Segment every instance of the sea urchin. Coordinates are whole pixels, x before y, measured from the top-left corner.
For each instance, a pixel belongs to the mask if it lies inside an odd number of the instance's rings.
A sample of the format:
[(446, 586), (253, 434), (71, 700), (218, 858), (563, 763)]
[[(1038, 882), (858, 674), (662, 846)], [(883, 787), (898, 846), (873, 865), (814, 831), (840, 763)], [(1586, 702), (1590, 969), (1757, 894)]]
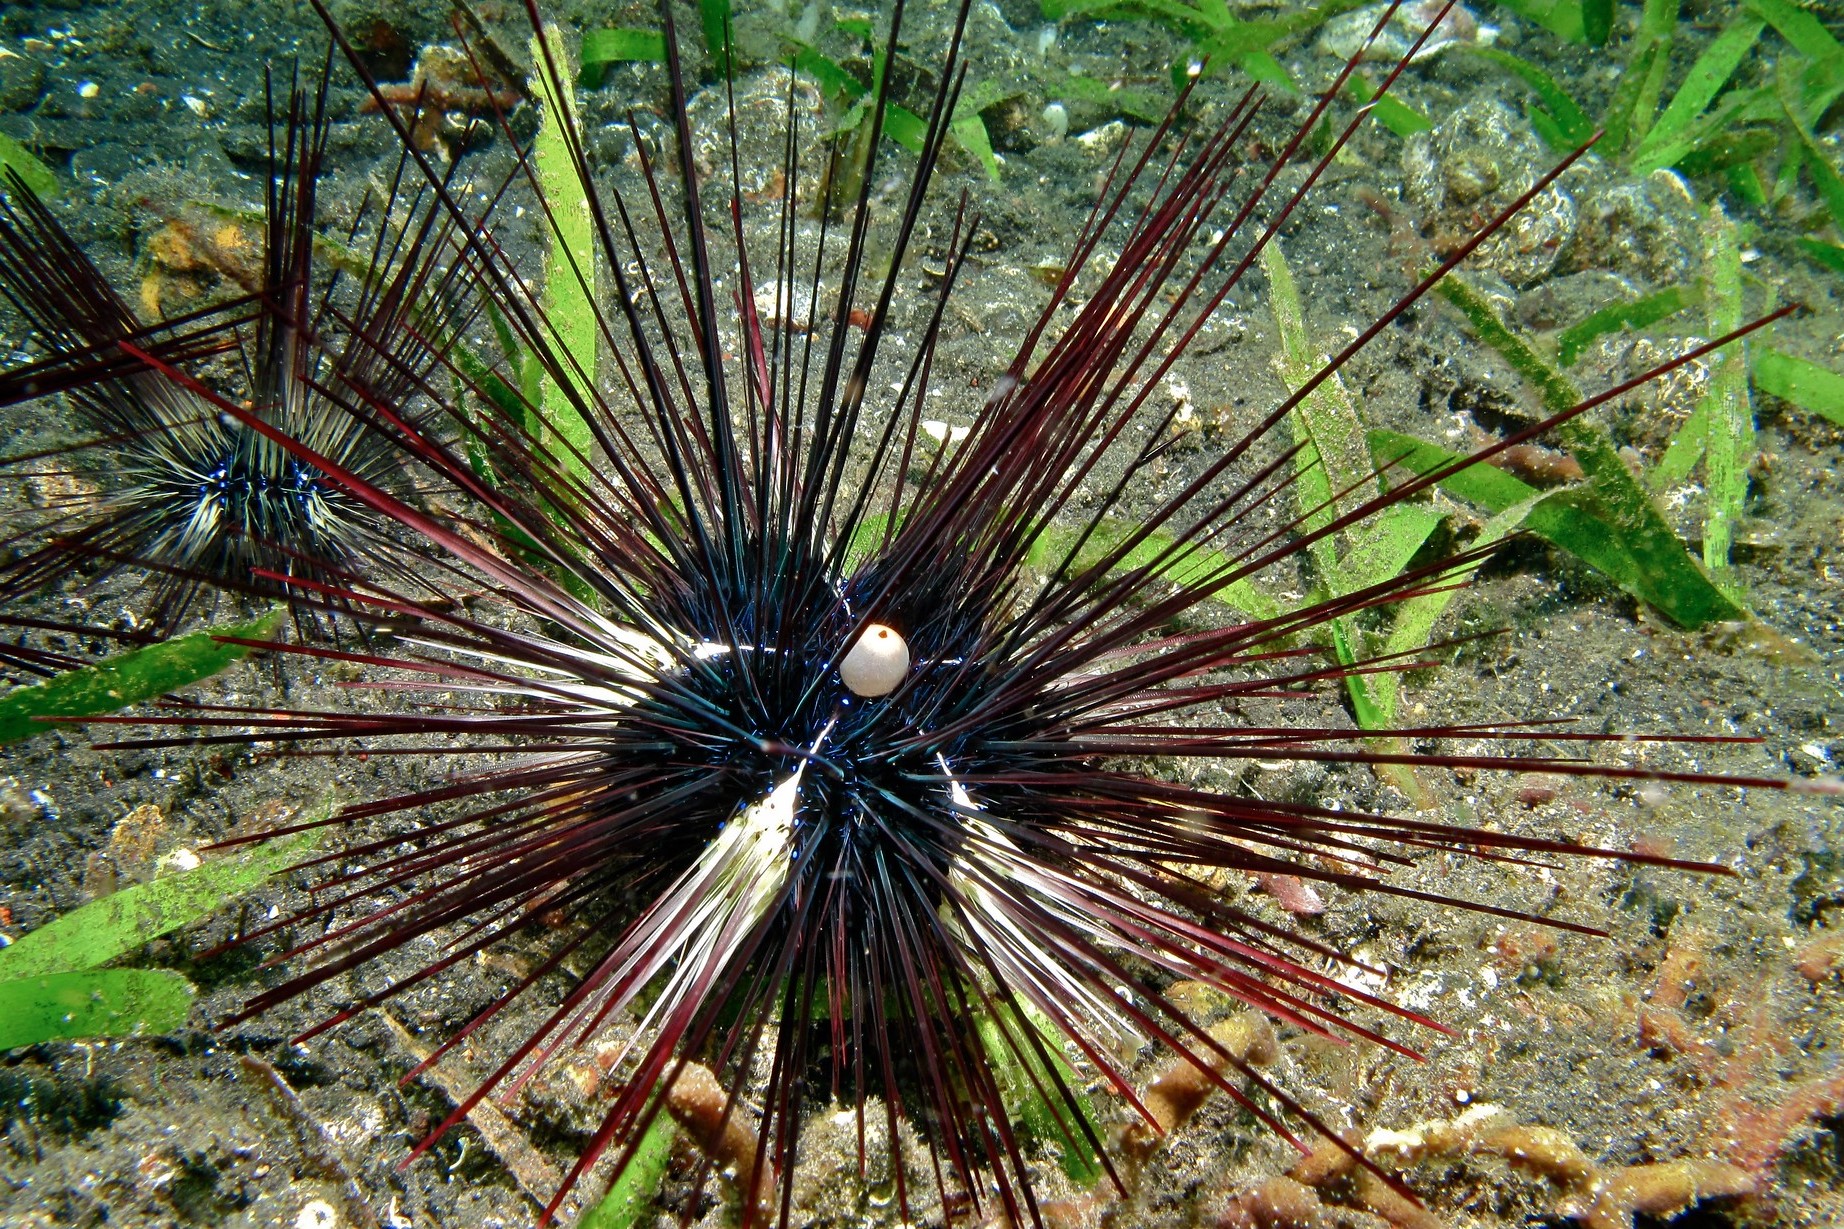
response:
[(282, 113), (272, 113), (260, 265), (247, 292), (215, 307), (150, 326), (142, 323), (22, 179), (12, 175), (0, 204), (0, 290), (27, 322), (44, 358), (0, 377), (0, 405), (65, 392), (75, 407), (84, 442), (9, 459), (13, 469), (86, 455), (102, 473), (100, 491), (83, 482), (52, 506), (52, 518), (6, 538), (14, 556), (0, 570), (0, 595), (11, 602), (61, 581), (77, 565), (101, 563), (105, 574), (128, 562), (156, 575), (141, 611), (157, 631), (181, 624), (203, 589), (280, 592), (275, 576), (319, 576), (366, 563), (381, 529), (359, 505), (286, 449), (215, 408), (210, 399), (150, 369), (139, 353), (192, 370), (230, 354), (241, 364), (233, 398), (284, 433), (370, 482), (401, 490), (398, 459), (389, 445), (342, 405), (357, 382), (374, 395), (401, 400), (435, 367), (443, 335), (466, 324), (450, 310), (457, 300), (446, 285), (447, 220), (400, 171), (370, 213), (375, 233), (353, 256), (366, 270), (350, 293), (320, 254), (315, 203), (328, 132), (324, 73), (317, 94), (293, 88)]

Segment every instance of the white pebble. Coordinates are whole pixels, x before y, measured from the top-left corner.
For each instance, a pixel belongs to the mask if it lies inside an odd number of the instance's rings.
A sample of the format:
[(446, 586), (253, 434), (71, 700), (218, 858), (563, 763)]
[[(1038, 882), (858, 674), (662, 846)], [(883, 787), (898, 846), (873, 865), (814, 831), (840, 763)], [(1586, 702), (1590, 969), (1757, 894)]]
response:
[(1045, 129), (1045, 143), (1054, 144), (1062, 141), (1068, 135), (1069, 121), (1067, 110), (1061, 103), (1052, 102), (1045, 107), (1042, 113)]
[(1074, 138), (1075, 143), (1086, 152), (1097, 156), (1111, 152), (1114, 148), (1127, 138), (1126, 125), (1119, 120), (1113, 120)]
[(881, 624), (872, 624), (867, 627), (840, 664), (840, 675), (847, 688), (855, 695), (866, 698), (880, 697), (894, 691), (907, 675), (911, 664), (910, 654), (904, 639), (893, 629)]
[(78, 87), (77, 92), (80, 98), (87, 100), (96, 98), (100, 92), (98, 84), (92, 81), (84, 81)]

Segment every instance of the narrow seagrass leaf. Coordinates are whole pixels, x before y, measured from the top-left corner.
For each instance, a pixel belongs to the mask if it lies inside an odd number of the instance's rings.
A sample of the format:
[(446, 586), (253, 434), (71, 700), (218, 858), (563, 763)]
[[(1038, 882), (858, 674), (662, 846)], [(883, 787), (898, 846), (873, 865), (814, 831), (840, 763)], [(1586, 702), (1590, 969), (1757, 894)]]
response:
[(1765, 350), (1755, 358), (1752, 373), (1755, 386), (1762, 391), (1792, 403), (1844, 427), (1844, 376), (1818, 364), (1776, 350)]
[(1572, 487), (1551, 492), (1533, 504), (1525, 519), (1525, 529), (1559, 545), (1633, 595), (1645, 600), (1642, 592), (1657, 587), (1648, 584), (1649, 578), (1640, 560), (1635, 557), (1617, 525), (1604, 518), (1598, 505), (1584, 488)]
[[(1212, 65), (1240, 62), (1240, 57), (1249, 52), (1265, 52), (1284, 39), (1310, 31), (1339, 15), (1364, 7), (1365, 0), (1326, 0), (1322, 4), (1279, 18), (1254, 21), (1231, 20), (1227, 27), (1217, 23), (1220, 31), (1194, 45), (1192, 58), (1209, 61)], [(1135, 7), (1154, 7), (1146, 0), (1136, 0)], [(1195, 20), (1198, 16), (1197, 10), (1188, 10)], [(1178, 10), (1185, 6), (1171, 5), (1170, 10)], [(1181, 24), (1175, 21), (1166, 24)]]
[(1120, 114), (1149, 123), (1156, 124), (1164, 119), (1170, 107), (1153, 95), (1144, 91), (1125, 88), (1117, 88), (1106, 82), (1090, 77), (1072, 74), (1064, 78), (1055, 93), (1065, 99), (1115, 108)]
[[(1303, 445), (1296, 457), (1295, 491), (1302, 533), (1314, 532), (1376, 492), (1362, 422), (1336, 374), (1307, 397), (1288, 416), (1294, 440)], [(1270, 282), (1270, 304), (1281, 342), (1280, 367), (1283, 381), (1290, 393), (1302, 387), (1320, 371), (1325, 361), (1308, 337), (1296, 284), (1276, 238), (1263, 247), (1260, 259)], [(1323, 537), (1311, 545), (1310, 552), (1326, 586), (1342, 593), (1333, 538)]]
[(1725, 131), (1709, 136), (1676, 160), (1674, 165), (1682, 174), (1695, 177), (1720, 171), (1728, 172), (1732, 190), (1747, 203), (1758, 208), (1766, 208), (1766, 198), (1751, 164), (1779, 147), (1781, 136), (1776, 130), (1763, 127), (1750, 127), (1737, 131)]
[(1632, 162), (1636, 173), (1644, 173), (1666, 163), (1652, 163), (1649, 156), (1666, 147), (1688, 128), (1716, 97), (1751, 49), (1765, 27), (1765, 23), (1757, 18), (1741, 18), (1731, 23), (1700, 54), (1674, 96), (1649, 133), (1634, 151)]
[[(1160, 21), (1176, 29), (1187, 32), (1202, 31), (1225, 28), (1224, 20), (1206, 6), (1195, 7), (1176, 0), (1127, 0), (1121, 7)], [(1230, 25), (1240, 24), (1231, 17)]]
[[(1070, 1106), (1057, 1104), (1059, 1084), (1076, 1099), (1076, 1111), (1087, 1124), (1096, 1121), (1093, 1106), (1080, 1089), (1079, 1078), (1062, 1051), (1059, 1030), (1038, 1012), (1027, 1008), (1020, 1019), (1019, 1014), (1001, 1007), (1007, 1018), (1004, 1027), (990, 1015), (983, 1015), (976, 1021), (983, 1048), (994, 1069), (1008, 1109), (1037, 1140), (1058, 1147), (1065, 1175), (1081, 1186), (1093, 1186), (1103, 1177), (1098, 1154), (1079, 1126), (1067, 1122)], [(1025, 1027), (1034, 1031), (1050, 1061), (1050, 1068), (1026, 1045), (1019, 1048), (1007, 1041), (1008, 1033), (1020, 1037)]]
[(1803, 238), (1798, 241), (1801, 248), (1813, 259), (1834, 273), (1844, 277), (1844, 247), (1813, 239)]
[[(902, 106), (894, 103), (887, 103), (885, 107), (883, 134), (913, 153), (920, 153), (924, 147), (928, 125), (922, 117)], [(980, 126), (980, 132), (983, 137), (985, 132), (983, 122)], [(974, 154), (979, 157), (979, 150), (973, 149)]]
[[(1372, 110), (1373, 117), (1388, 130), (1400, 137), (1407, 137), (1415, 133), (1433, 130), (1433, 123), (1427, 117), (1393, 96), (1386, 94), (1376, 100)], [(1347, 82), (1345, 94), (1349, 100), (1360, 106), (1370, 103), (1376, 89), (1364, 74), (1354, 73)]]
[[(1546, 494), (1482, 462), (1459, 471), (1437, 483), (1442, 489), (1498, 515), (1519, 507), (1525, 507), (1521, 527), (1572, 554), (1642, 601), (1646, 600), (1640, 590), (1641, 568), (1624, 545), (1621, 535), (1580, 488), (1567, 488)], [(1369, 435), (1378, 464), (1392, 463), (1417, 474), (1429, 473), (1461, 460), (1461, 455), (1391, 431), (1375, 430)]]
[(1670, 42), (1676, 24), (1678, 0), (1645, 0), (1640, 23), (1628, 60), (1608, 107), (1602, 127), (1605, 135), (1597, 150), (1604, 156), (1618, 156), (1643, 139), (1654, 120), (1670, 58)]
[(974, 114), (982, 113), (1001, 103), (1023, 96), (1023, 89), (992, 79), (967, 84), (956, 100), (953, 116), (958, 119)]
[(1614, 0), (1581, 0), (1580, 7), (1583, 36), (1591, 46), (1605, 46), (1611, 34), (1613, 23)]
[[(984, 169), (989, 181), (995, 184), (1002, 182), (1001, 172), (982, 117), (975, 111), (953, 121), (950, 129), (958, 143), (974, 156)], [(886, 132), (896, 138), (896, 133), (890, 132), (888, 117), (885, 124)]]
[[(1172, 556), (1159, 572), (1160, 577), (1179, 585), (1199, 584), (1231, 568), (1229, 557), (1207, 547), (1194, 547)], [(1277, 603), (1245, 576), (1214, 594), (1214, 599), (1255, 620), (1277, 619), (1283, 612)], [(1134, 528), (1111, 518), (1103, 520), (1086, 541), (1069, 568), (1078, 574), (1108, 555)], [(1026, 557), (1027, 565), (1042, 570), (1054, 567), (1076, 543), (1078, 531), (1053, 524), (1043, 528)], [(1126, 554), (1111, 573), (1118, 576), (1152, 564), (1173, 548), (1177, 539), (1157, 531)]]
[(1805, 161), (1805, 148), (1801, 145), (1787, 150), (1773, 176), (1773, 183), (1767, 197), (1770, 203), (1778, 203), (1786, 200), (1792, 192), (1798, 180), (1799, 172)]
[[(93, 969), (138, 949), (147, 942), (208, 916), (239, 895), (302, 860), (317, 846), (321, 828), (312, 828), (209, 862), (191, 871), (164, 876), (122, 890), (68, 912), (30, 932), (0, 952), (0, 977), (21, 978)], [(333, 801), (330, 795), (297, 819), (298, 824), (316, 824), (331, 817)]]
[(837, 104), (858, 99), (865, 93), (865, 87), (839, 64), (813, 47), (802, 46), (793, 57), (793, 69), (812, 77), (829, 100)]
[(1383, 583), (1401, 574), (1446, 516), (1423, 505), (1406, 503), (1393, 506), (1369, 520), (1360, 523), (1349, 531), (1350, 544), (1340, 564), (1341, 576), (1352, 591)]
[[(589, 206), (577, 177), (565, 127), (577, 124), (571, 101), (554, 91), (549, 73), (535, 70), (529, 84), (542, 106), (542, 120), (534, 142), (535, 161), (544, 192), (551, 229), (545, 272), (545, 308), (558, 344), (574, 364), (568, 375), (585, 390), (594, 385), (599, 328), (595, 302), (594, 243)], [(567, 445), (551, 451), (571, 473), (585, 474), (593, 435), (568, 392), (548, 377), (542, 383), (541, 406), (546, 423)], [(563, 44), (554, 27), (546, 26), (543, 44), (534, 36), (530, 47), (533, 64), (543, 65), (547, 45), (551, 59), (564, 64)]]
[(1526, 108), (1525, 115), (1532, 128), (1548, 148), (1555, 153), (1564, 154), (1576, 147), (1576, 143), (1569, 142), (1555, 119), (1540, 107), (1533, 104)]
[(1530, 21), (1571, 42), (1585, 43), (1587, 39), (1580, 0), (1497, 0), (1498, 5)]
[(644, 1135), (627, 1165), (603, 1196), (577, 1223), (577, 1229), (632, 1229), (644, 1220), (657, 1219), (656, 1199), (667, 1175), (677, 1128), (671, 1116), (663, 1113), (657, 1117)]
[[(1297, 95), (1301, 90), (1289, 70), (1267, 51), (1249, 51), (1241, 54), (1237, 59), (1237, 65), (1250, 79), (1270, 86), (1283, 93)], [(1188, 75), (1189, 64), (1184, 66)]]
[(1595, 124), (1566, 91), (1546, 72), (1535, 64), (1513, 54), (1490, 47), (1468, 47), (1468, 52), (1503, 68), (1519, 78), (1537, 95), (1555, 126), (1564, 148), (1571, 151), (1592, 137)]
[[(1730, 188), (1743, 202), (1754, 208), (1764, 210), (1768, 207), (1768, 196), (1757, 166), (1753, 161), (1726, 166), (1723, 170)], [(1739, 134), (1735, 140), (1745, 140), (1748, 134)], [(1777, 144), (1777, 134), (1769, 133), (1770, 138)], [(1810, 243), (1810, 240), (1800, 240), (1802, 244)]]
[[(1381, 656), (1396, 658), (1427, 646), (1436, 623), (1458, 593), (1461, 586), (1457, 580), (1414, 596), (1397, 605), (1393, 624)], [(1513, 505), (1489, 519), (1469, 546), (1469, 551), (1479, 551), (1500, 541), (1522, 528), (1529, 513), (1542, 497), (1534, 496), (1529, 500)], [(1395, 725), (1400, 697), (1402, 674), (1390, 672), (1374, 675), (1369, 679), (1371, 695), (1385, 725)]]
[(1572, 366), (1589, 343), (1602, 336), (1626, 328), (1644, 328), (1684, 309), (1691, 303), (1690, 291), (1683, 286), (1672, 286), (1649, 295), (1600, 309), (1557, 335), (1558, 360), (1562, 368)]
[[(1295, 493), (1302, 531), (1311, 534), (1378, 492), (1379, 478), (1369, 454), (1364, 425), (1341, 379), (1335, 373), (1295, 407), (1288, 417), (1295, 442), (1302, 445), (1296, 459)], [(1335, 598), (1398, 575), (1440, 519), (1420, 509), (1402, 504), (1368, 521), (1361, 537), (1347, 533), (1341, 557), (1331, 536), (1320, 537), (1307, 548), (1326, 592)], [(1277, 364), (1289, 393), (1306, 385), (1327, 361), (1308, 338), (1297, 287), (1276, 237), (1263, 248), (1260, 259), (1269, 279), (1270, 303), (1282, 344)], [(1357, 724), (1365, 730), (1383, 730), (1389, 723), (1362, 673), (1348, 673), (1343, 679)], [(1366, 660), (1359, 628), (1349, 616), (1329, 620), (1331, 642), (1339, 664), (1349, 670)], [(1379, 764), (1375, 773), (1422, 806), (1428, 795), (1409, 765)], [(1406, 752), (1407, 745), (1393, 739), (1377, 744), (1394, 755)]]
[[(1556, 435), (1581, 466), (1587, 479), (1585, 488), (1599, 508), (1598, 519), (1616, 532), (1620, 549), (1638, 566), (1628, 574), (1608, 573), (1612, 579), (1683, 627), (1748, 618), (1746, 611), (1722, 592), (1693, 560), (1644, 489), (1632, 475), (1604, 431), (1580, 415), (1558, 426)], [(1504, 324), (1488, 300), (1459, 277), (1449, 274), (1436, 289), (1468, 318), (1479, 338), (1499, 353), (1537, 393), (1547, 414), (1560, 414), (1584, 401), (1580, 391), (1525, 340)]]
[(1687, 479), (1703, 456), (1707, 443), (1711, 401), (1706, 397), (1699, 399), (1692, 412), (1673, 433), (1662, 456), (1646, 475), (1647, 485), (1655, 492), (1662, 492)]
[(1795, 95), (1795, 88), (1784, 60), (1778, 74), (1778, 93), (1786, 119), (1798, 137), (1821, 197), (1825, 202), (1834, 224), (1844, 231), (1844, 178), (1833, 164), (1831, 153), (1818, 140)]
[[(514, 389), (495, 371), (464, 345), (457, 344), (450, 353), (457, 372), (474, 390), (478, 399), (488, 402), (511, 422), (520, 421), (526, 404), (518, 391)], [(500, 478), (493, 471), (487, 452), (479, 439), (470, 434), (462, 441), (475, 475), (496, 486)], [(473, 417), (475, 398), (467, 398), (464, 402)], [(515, 353), (512, 357), (514, 369), (519, 369), (522, 360)]]
[(139, 1033), (168, 1033), (185, 1023), (196, 990), (181, 974), (167, 970), (136, 970), (91, 970), (0, 980), (0, 1052), (51, 1040), (130, 1036)]
[[(1452, 495), (1478, 505), (1495, 514), (1540, 495), (1539, 489), (1490, 464), (1479, 463), (1460, 470), (1439, 483), (1440, 488)], [(1462, 455), (1398, 432), (1373, 428), (1368, 434), (1369, 447), (1376, 464), (1422, 474), (1432, 472), (1458, 460)]]
[(730, 0), (699, 0), (699, 9), (702, 29), (715, 73), (721, 78), (730, 72), (730, 47), (732, 8)]
[(224, 643), (214, 637), (261, 640), (273, 636), (282, 621), (283, 608), (278, 607), (254, 620), (191, 633), (170, 640), (120, 653), (94, 664), (70, 670), (38, 684), (18, 687), (0, 697), (0, 744), (27, 738), (48, 730), (41, 718), (95, 716), (154, 698), (215, 675), (250, 652), (244, 645)]
[(1715, 107), (1694, 119), (1673, 138), (1648, 149), (1642, 157), (1635, 157), (1628, 168), (1635, 174), (1647, 174), (1667, 166), (1686, 170), (1701, 163), (1719, 160), (1724, 142), (1738, 140), (1746, 132), (1744, 125), (1764, 121), (1779, 125), (1782, 121), (1780, 104), (1772, 88), (1761, 87), (1731, 91)]
[(1744, 5), (1771, 24), (1782, 37), (1810, 61), (1844, 71), (1844, 46), (1825, 27), (1817, 17), (1787, 0), (1744, 0)]
[[(17, 175), (27, 188), (40, 197), (49, 197), (58, 193), (60, 186), (55, 174), (21, 144), (10, 136), (0, 133), (0, 172)], [(4, 174), (0, 174), (0, 180), (4, 180)]]
[(665, 58), (664, 38), (658, 31), (622, 28), (605, 28), (586, 32), (582, 40), (580, 54), (584, 72), (594, 69), (598, 72), (610, 63), (630, 62), (664, 63)]
[(1640, 83), (1626, 118), (1627, 130), (1620, 149), (1630, 143), (1643, 141), (1656, 121), (1671, 60), (1672, 46), (1678, 24), (1681, 0), (1643, 0), (1638, 41), (1648, 44), (1657, 53), (1650, 58), (1643, 73), (1636, 74)]
[[(1740, 342), (1719, 353), (1706, 398), (1711, 407), (1706, 445), (1707, 502), (1703, 548), (1705, 566), (1733, 594), (1738, 582), (1729, 576), (1730, 550), (1735, 522), (1741, 517), (1748, 484), (1748, 470), (1753, 458), (1755, 430), (1752, 405), (1749, 398), (1745, 354)], [(1742, 316), (1741, 258), (1737, 227), (1714, 205), (1704, 226), (1707, 314), (1712, 336), (1736, 328)]]

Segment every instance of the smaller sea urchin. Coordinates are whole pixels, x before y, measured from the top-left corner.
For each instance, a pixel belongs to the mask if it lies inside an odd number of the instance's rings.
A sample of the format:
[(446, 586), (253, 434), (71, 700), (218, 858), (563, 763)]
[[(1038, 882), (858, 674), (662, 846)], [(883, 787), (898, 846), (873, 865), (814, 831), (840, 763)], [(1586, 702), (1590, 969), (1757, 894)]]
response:
[[(10, 601), (64, 579), (74, 565), (100, 559), (106, 572), (127, 563), (156, 573), (143, 610), (157, 630), (178, 624), (206, 586), (277, 594), (282, 576), (321, 576), (353, 566), (377, 549), (378, 523), (314, 468), (180, 384), (150, 370), (141, 355), (190, 368), (231, 353), (243, 368), (230, 399), (367, 481), (401, 490), (395, 451), (340, 404), (358, 387), (400, 403), (435, 366), (442, 335), (464, 323), (451, 314), (443, 214), (425, 207), (427, 191), (405, 192), (401, 171), (374, 219), (376, 232), (361, 258), (369, 271), (349, 295), (316, 257), (316, 188), (326, 151), (325, 90), (309, 96), (297, 88), (271, 129), (260, 284), (227, 304), (160, 325), (143, 325), (37, 197), (15, 176), (0, 203), (0, 290), (20, 313), (45, 357), (0, 379), (0, 405), (65, 392), (87, 441), (10, 459), (13, 468), (85, 456), (104, 489), (87, 486), (55, 503), (50, 521), (21, 531), (4, 541), (16, 556), (0, 570), (0, 596)], [(348, 339), (336, 354), (304, 340), (307, 328)]]

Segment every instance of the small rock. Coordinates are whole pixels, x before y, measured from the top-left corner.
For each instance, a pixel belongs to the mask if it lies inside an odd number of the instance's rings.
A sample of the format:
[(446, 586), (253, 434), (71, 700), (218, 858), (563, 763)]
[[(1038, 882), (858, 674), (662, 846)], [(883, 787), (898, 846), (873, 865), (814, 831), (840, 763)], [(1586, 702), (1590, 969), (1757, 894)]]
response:
[[(1341, 15), (1326, 23), (1316, 44), (1318, 52), (1346, 61), (1362, 50), (1367, 61), (1398, 61), (1445, 8), (1445, 0), (1414, 0), (1395, 9), (1388, 26), (1366, 48), (1365, 43), (1387, 6), (1378, 4)], [(1480, 23), (1464, 5), (1454, 4), (1413, 57), (1419, 63), (1455, 45), (1491, 46), (1498, 38), (1498, 28)]]
[(37, 104), (42, 96), (45, 82), (45, 69), (37, 60), (0, 47), (0, 112), (19, 112), (29, 110)]
[(1625, 277), (1636, 277), (1655, 287), (1692, 281), (1701, 269), (1700, 217), (1696, 202), (1682, 179), (1667, 169), (1637, 181), (1598, 182), (1578, 192), (1579, 223), (1574, 244), (1561, 263), (1562, 270), (1605, 269)]
[(981, 113), (993, 148), (1002, 153), (1026, 152), (1038, 145), (1044, 122), (1042, 114), (1023, 93), (995, 102)]
[(15, 777), (0, 778), (0, 826), (22, 825), (38, 819), (43, 811), (33, 796), (33, 792), (26, 789)]
[(1073, 138), (1075, 144), (1086, 153), (1097, 156), (1109, 154), (1127, 138), (1127, 126), (1120, 120), (1116, 119), (1079, 135)]
[[(1644, 463), (1654, 463), (1707, 392), (1713, 370), (1708, 360), (1695, 360), (1602, 406), (1596, 413), (1620, 442), (1636, 447)], [(1705, 339), (1694, 335), (1658, 339), (1619, 333), (1605, 337), (1585, 351), (1577, 367), (1580, 379), (1602, 386), (1615, 384), (1677, 357), (1703, 344)]]
[[(782, 141), (789, 120), (790, 74), (786, 67), (772, 66), (734, 83), (734, 101), (736, 153), (741, 174), (740, 193), (750, 201), (776, 200), (786, 190), (782, 172)], [(705, 89), (691, 99), (686, 109), (693, 137), (691, 159), (699, 174), (729, 180), (732, 151), (730, 129), (731, 92), (724, 86)], [(804, 140), (817, 141), (826, 128), (824, 100), (807, 77), (793, 77), (791, 94), (794, 117)]]
[(112, 141), (106, 141), (78, 151), (72, 156), (71, 167), (72, 178), (79, 183), (97, 187), (110, 187), (123, 181), (136, 167), (135, 155), (127, 145)]
[(1561, 796), (1562, 791), (1561, 780), (1553, 774), (1527, 774), (1516, 791), (1517, 800), (1526, 807), (1535, 808), (1548, 804)]
[(812, 296), (809, 282), (779, 280), (757, 286), (753, 298), (758, 318), (765, 327), (784, 328), (790, 332), (805, 333), (812, 328)]
[(146, 804), (133, 810), (113, 827), (107, 849), (92, 852), (86, 860), (82, 884), (84, 892), (93, 899), (99, 899), (133, 883), (149, 879), (154, 869), (154, 852), (166, 829), (164, 816), (157, 806)]
[[(1405, 144), (1402, 160), (1405, 198), (1422, 212), (1438, 251), (1451, 251), (1477, 231), (1481, 220), (1497, 214), (1533, 185), (1554, 161), (1524, 120), (1494, 98), (1471, 101), (1440, 121), (1432, 131), (1414, 134)], [(1469, 264), (1490, 268), (1514, 286), (1524, 288), (1546, 278), (1576, 235), (1578, 211), (1574, 198), (1559, 179), (1541, 193), (1477, 250)]]
[(971, 426), (952, 425), (940, 420), (925, 419), (920, 422), (921, 431), (939, 445), (944, 444), (958, 445), (963, 442), (970, 436)]

